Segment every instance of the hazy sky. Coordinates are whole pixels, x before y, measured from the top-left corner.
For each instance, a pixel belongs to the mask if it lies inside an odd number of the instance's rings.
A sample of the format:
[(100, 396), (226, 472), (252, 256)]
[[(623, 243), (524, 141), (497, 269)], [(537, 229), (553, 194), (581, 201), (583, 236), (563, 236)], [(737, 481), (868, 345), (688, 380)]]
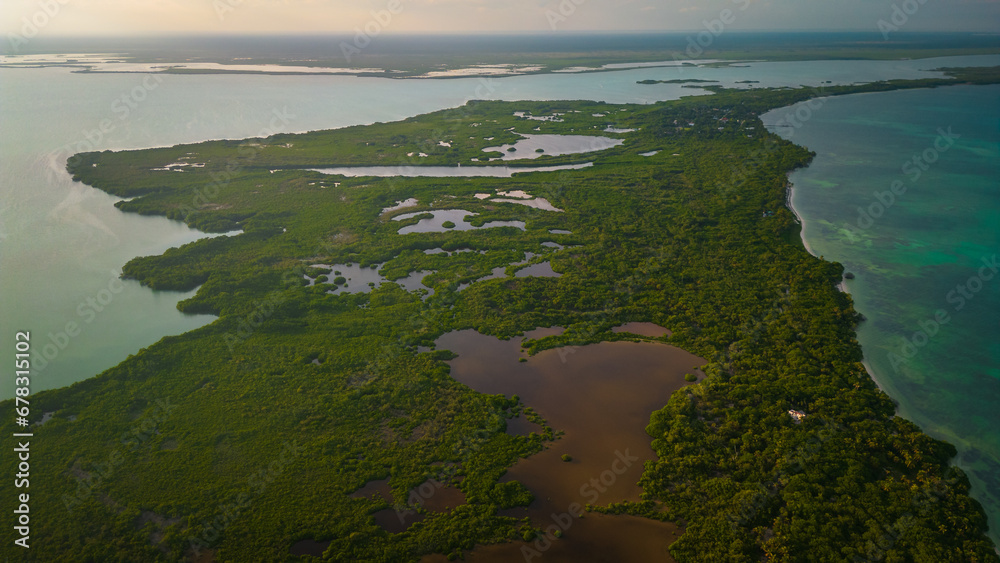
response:
[[(11, 34), (70, 35), (117, 35), (141, 33), (238, 33), (351, 32), (366, 25), (388, 33), (488, 31), (683, 30), (702, 29), (731, 9), (725, 28), (748, 30), (800, 29), (862, 30), (877, 31), (879, 19), (890, 23), (894, 4), (898, 9), (895, 22), (904, 22), (901, 31), (997, 31), (1000, 27), (1000, 0), (537, 0), (0, 0), (0, 33)], [(372, 12), (385, 10), (392, 3), (397, 3), (397, 13), (376, 24)]]

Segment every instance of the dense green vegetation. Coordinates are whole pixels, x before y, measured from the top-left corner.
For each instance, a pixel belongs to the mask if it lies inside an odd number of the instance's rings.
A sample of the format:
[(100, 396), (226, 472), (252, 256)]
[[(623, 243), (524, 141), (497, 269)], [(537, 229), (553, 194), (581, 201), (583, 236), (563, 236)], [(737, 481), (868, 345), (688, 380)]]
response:
[[(534, 536), (530, 523), (496, 515), (498, 509), (530, 503), (530, 491), (497, 481), (518, 458), (537, 452), (558, 428), (521, 438), (505, 433), (505, 420), (522, 412), (539, 420), (518, 398), (477, 394), (448, 376), (449, 352), (420, 349), (448, 330), (470, 328), (506, 338), (538, 326), (566, 326), (565, 334), (527, 342), (529, 351), (631, 337), (609, 329), (627, 321), (652, 321), (674, 331), (664, 340), (710, 359), (704, 381), (678, 391), (648, 426), (658, 458), (642, 477), (647, 502), (607, 508), (684, 522), (688, 528), (671, 550), (679, 561), (997, 561), (979, 505), (969, 498), (965, 475), (947, 464), (955, 450), (894, 415), (892, 404), (865, 373), (854, 331), (859, 318), (848, 296), (835, 288), (844, 270), (806, 253), (798, 239), (795, 218), (785, 206), (787, 172), (810, 161), (809, 152), (766, 132), (758, 114), (819, 95), (954, 84), (943, 79), (830, 88), (731, 91), (646, 106), (569, 102), (479, 102), (394, 123), (137, 151), (88, 153), (71, 158), (69, 169), (76, 179), (123, 198), (121, 210), (172, 217), (209, 232), (243, 232), (206, 239), (125, 264), (124, 274), (158, 290), (200, 290), (179, 306), (185, 311), (216, 313), (218, 321), (180, 336), (165, 338), (93, 379), (33, 396), (33, 413), (56, 413), (37, 433), (32, 458), (33, 561), (176, 561), (208, 553), (218, 561), (284, 561), (298, 540), (331, 541), (324, 557), (341, 561), (407, 561), (431, 552), (458, 556), (475, 545)], [(345, 178), (300, 169), (322, 166), (456, 164), (485, 166), (483, 148), (516, 140), (513, 131), (602, 135), (606, 126), (637, 129), (618, 147), (586, 155), (540, 156), (531, 165), (595, 162), (587, 169), (492, 178)], [(303, 276), (340, 275), (312, 264), (376, 264), (390, 281), (424, 269), (432, 296), (387, 283), (366, 293), (329, 295), (330, 284), (307, 285)], [(421, 219), (391, 220), (396, 214), (448, 208), (472, 211), (471, 223), (520, 219), (526, 226), (400, 235), (397, 230)], [(429, 479), (461, 489), (467, 502), (451, 510), (435, 513), (412, 501), (411, 491)], [(513, 274), (530, 252), (564, 275), (558, 278), (512, 277), (472, 282), (503, 266)], [(559, 213), (474, 198), (498, 190), (522, 189), (566, 211)], [(372, 514), (392, 506), (427, 516), (399, 534), (378, 527)], [(348, 496), (368, 482), (389, 477), (394, 501)], [(955, 73), (962, 81), (996, 82), (995, 70)], [(388, 213), (382, 210), (410, 197), (418, 206)], [(559, 122), (514, 117), (522, 111), (534, 116), (562, 114)], [(174, 170), (152, 170), (177, 162), (204, 164)], [(801, 424), (791, 420), (790, 408), (807, 413)]]

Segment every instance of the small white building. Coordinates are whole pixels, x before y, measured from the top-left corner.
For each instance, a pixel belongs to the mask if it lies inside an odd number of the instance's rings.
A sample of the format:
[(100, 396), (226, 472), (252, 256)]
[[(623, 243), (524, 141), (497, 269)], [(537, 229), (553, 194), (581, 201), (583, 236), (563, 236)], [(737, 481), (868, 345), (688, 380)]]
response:
[(802, 411), (792, 409), (787, 412), (792, 418), (794, 422), (799, 423), (806, 417), (806, 413)]

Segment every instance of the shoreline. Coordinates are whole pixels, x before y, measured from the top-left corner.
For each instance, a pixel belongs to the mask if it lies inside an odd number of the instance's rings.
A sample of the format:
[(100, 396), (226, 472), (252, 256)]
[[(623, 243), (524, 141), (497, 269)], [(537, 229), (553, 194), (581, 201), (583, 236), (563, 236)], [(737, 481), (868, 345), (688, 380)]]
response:
[[(617, 57), (595, 55), (572, 66), (556, 58), (554, 63), (550, 57), (528, 62), (514, 58), (515, 62), (479, 62), (463, 64), (450, 68), (429, 68), (425, 66), (394, 68), (386, 66), (312, 66), (299, 64), (301, 60), (291, 59), (280, 62), (256, 63), (252, 57), (237, 63), (224, 59), (202, 61), (180, 60), (173, 62), (154, 61), (123, 53), (104, 61), (88, 58), (107, 53), (80, 54), (76, 53), (0, 54), (0, 67), (13, 69), (66, 68), (77, 74), (170, 74), (189, 75), (352, 76), (360, 78), (423, 79), (427, 80), (469, 78), (488, 79), (540, 75), (579, 75), (631, 70), (674, 68), (678, 69), (739, 67), (754, 63), (821, 61), (846, 61), (895, 62), (922, 61), (940, 58), (1000, 55), (1000, 48), (973, 48), (925, 53), (904, 51), (878, 56), (864, 51), (860, 53), (820, 51), (811, 57), (773, 56), (741, 57), (739, 53), (721, 53), (711, 56), (707, 53), (694, 56), (684, 51), (668, 50), (655, 56), (638, 54), (624, 61)], [(136, 65), (136, 69), (120, 69), (98, 68), (109, 63), (117, 65)], [(16, 57), (30, 57), (26, 62), (17, 62)], [(218, 65), (213, 68), (182, 65)], [(60, 59), (69, 55), (84, 59)]]
[[(877, 388), (889, 398), (893, 404), (895, 416), (913, 423), (927, 436), (955, 448), (956, 453), (948, 459), (947, 464), (951, 467), (961, 470), (970, 482), (969, 497), (979, 504), (986, 518), (988, 527), (984, 535), (994, 540), (1000, 527), (1000, 523), (991, 522), (992, 518), (984, 499), (991, 497), (981, 480), (973, 479), (974, 471), (971, 466), (963, 457), (970, 452), (987, 455), (988, 449), (975, 446), (975, 442), (958, 434), (956, 430), (932, 421), (914, 405), (904, 403), (904, 394), (894, 387), (892, 377), (886, 372), (881, 372), (874, 367), (874, 362), (867, 357), (868, 347), (861, 341), (860, 325), (854, 329), (855, 338), (862, 350), (863, 358), (861, 362), (866, 372)], [(799, 235), (804, 248), (812, 255), (827, 262), (840, 262), (820, 256), (814, 251), (805, 234), (806, 220), (793, 204), (795, 184), (790, 179), (786, 188), (786, 205), (793, 214), (801, 227)], [(836, 285), (838, 290), (852, 296), (852, 306), (860, 314), (845, 278)], [(786, 110), (804, 102), (799, 102), (783, 108), (776, 108), (770, 111)], [(1000, 542), (996, 542), (994, 550), (1000, 556)], [(780, 130), (770, 127), (766, 128), (772, 133), (778, 135)], [(855, 95), (862, 95), (884, 93), (888, 92), (869, 92)], [(978, 488), (983, 499), (972, 492)], [(806, 147), (798, 142), (785, 139), (799, 146)], [(811, 165), (811, 161), (803, 169)]]
[(799, 226), (799, 237), (806, 251), (813, 256), (819, 258), (815, 253), (805, 236), (805, 228), (806, 224), (804, 219), (795, 207), (793, 203), (794, 189), (794, 184), (789, 177), (792, 172), (790, 172), (785, 176), (788, 178), (786, 186), (786, 198), (785, 205), (794, 215)]
[[(488, 79), (547, 74), (562, 75), (578, 75), (633, 70), (673, 68), (679, 69), (728, 67), (738, 63), (769, 62), (765, 59), (727, 60), (708, 58), (703, 59), (679, 58), (674, 54), (674, 58), (654, 61), (633, 60), (629, 62), (601, 62), (606, 59), (596, 59), (595, 66), (581, 66), (565, 67), (520, 63), (474, 64), (434, 70), (405, 70), (377, 67), (341, 67), (325, 66), (305, 67), (289, 63), (269, 63), (261, 65), (251, 63), (193, 63), (189, 61), (147, 63), (134, 61), (113, 64), (134, 65), (141, 68), (131, 69), (103, 69), (98, 67), (108, 61), (60, 61), (55, 59), (65, 54), (52, 53), (53, 59), (20, 63), (0, 59), (0, 68), (25, 69), (54, 68), (67, 68), (77, 74), (156, 74), (203, 75), (325, 76), (352, 76), (361, 78), (416, 79), (427, 80), (473, 78)], [(184, 67), (188, 64), (210, 64), (219, 66), (215, 68)], [(242, 67), (273, 67), (268, 69), (254, 68), (238, 68)], [(496, 70), (489, 73), (486, 68)], [(15, 55), (2, 55), (8, 58)]]

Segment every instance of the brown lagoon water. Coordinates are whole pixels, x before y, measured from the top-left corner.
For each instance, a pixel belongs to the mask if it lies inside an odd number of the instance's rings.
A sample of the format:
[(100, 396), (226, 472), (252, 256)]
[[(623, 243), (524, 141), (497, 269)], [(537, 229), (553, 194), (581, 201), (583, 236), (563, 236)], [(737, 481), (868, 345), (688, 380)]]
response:
[(612, 328), (612, 332), (617, 333), (628, 333), (651, 338), (659, 338), (665, 336), (669, 336), (673, 333), (665, 328), (654, 323), (648, 322), (630, 322), (625, 324)]
[[(565, 514), (578, 513), (585, 504), (603, 505), (626, 500), (640, 501), (641, 489), (637, 486), (645, 461), (656, 458), (645, 430), (652, 412), (665, 404), (673, 392), (688, 384), (683, 377), (707, 361), (683, 350), (662, 343), (610, 342), (542, 351), (523, 362), (519, 338), (503, 341), (468, 329), (443, 335), (436, 342), (436, 348), (451, 350), (459, 356), (451, 361), (452, 377), (478, 391), (518, 396), (563, 435), (541, 452), (516, 464), (501, 480), (518, 480), (537, 497), (529, 507), (503, 511), (507, 516), (530, 517), (536, 525), (546, 527), (559, 521), (566, 534), (545, 551), (546, 561), (572, 561), (585, 555), (587, 560), (608, 561), (662, 559), (679, 532), (675, 525), (636, 518), (587, 513), (583, 518), (566, 519)], [(522, 546), (538, 549), (536, 543), (517, 543), (477, 548), (473, 553), (473, 561), (508, 561), (522, 558)], [(551, 328), (526, 333), (525, 338), (538, 338), (559, 332)], [(521, 421), (515, 431), (527, 429)], [(561, 459), (564, 454), (572, 457), (568, 462)]]

